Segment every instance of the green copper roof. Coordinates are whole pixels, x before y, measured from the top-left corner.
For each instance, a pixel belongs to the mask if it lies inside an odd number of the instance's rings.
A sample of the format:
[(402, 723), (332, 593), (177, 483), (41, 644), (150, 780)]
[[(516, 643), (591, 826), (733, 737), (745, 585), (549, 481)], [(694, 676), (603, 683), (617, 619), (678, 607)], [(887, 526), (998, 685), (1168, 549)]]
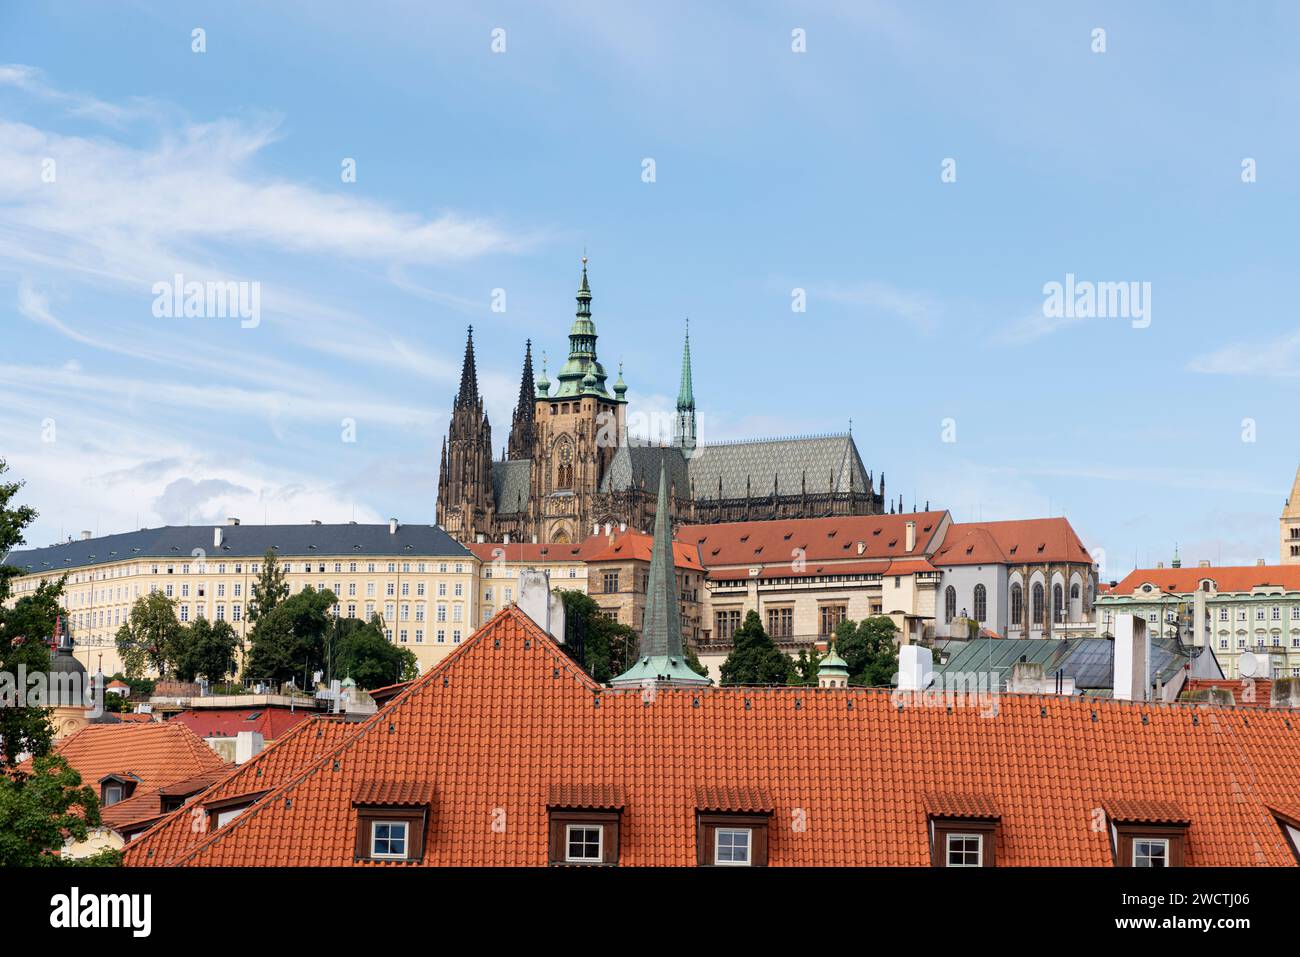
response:
[(848, 667), (846, 662), (838, 656), (834, 640), (832, 640), (827, 654), (819, 663), (818, 672), (819, 676), (826, 675), (848, 676)]
[(597, 359), (596, 346), (597, 336), (594, 322), (591, 317), (591, 295), (584, 256), (580, 287), (576, 297), (577, 307), (575, 319), (569, 334), (570, 346), (569, 357), (557, 375), (557, 386), (556, 398), (579, 396), (585, 393), (609, 397), (605, 385), (607, 376), (603, 367)]
[(695, 410), (690, 352), (689, 329), (689, 318), (687, 320), (684, 349), (683, 353), (679, 394), (677, 400), (677, 410), (682, 411), (691, 411)]
[(648, 682), (675, 684), (708, 685), (711, 680), (694, 672), (684, 661), (681, 627), (681, 612), (677, 585), (668, 500), (667, 472), (661, 468), (660, 475), (651, 562), (648, 580), (639, 659), (632, 667), (611, 682), (613, 686), (638, 685)]

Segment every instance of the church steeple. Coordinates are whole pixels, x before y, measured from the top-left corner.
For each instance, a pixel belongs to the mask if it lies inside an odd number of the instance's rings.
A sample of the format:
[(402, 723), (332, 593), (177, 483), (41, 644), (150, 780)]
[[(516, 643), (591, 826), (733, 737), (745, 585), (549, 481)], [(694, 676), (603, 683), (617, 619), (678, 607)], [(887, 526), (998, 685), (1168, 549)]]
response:
[(569, 358), (557, 375), (557, 398), (575, 396), (592, 393), (607, 397), (605, 371), (597, 359), (596, 347), (597, 335), (591, 312), (591, 293), (587, 273), (587, 259), (584, 255), (580, 287), (576, 296), (577, 306), (576, 315), (569, 334), (570, 347)]
[(682, 449), (683, 456), (689, 459), (696, 448), (696, 415), (690, 354), (689, 319), (687, 319), (679, 391), (676, 408), (673, 445)]
[(710, 679), (695, 672), (685, 663), (681, 623), (681, 612), (675, 568), (675, 561), (669, 509), (666, 467), (661, 465), (650, 568), (646, 586), (646, 600), (639, 657), (636, 663), (624, 673), (611, 681), (612, 686), (642, 686), (650, 684), (689, 685), (707, 685), (712, 683)]
[(458, 406), (467, 401), (473, 401), (477, 399), (479, 394), (476, 373), (476, 365), (473, 340), (473, 327), (469, 325), (460, 383), (455, 402)]
[(507, 454), (509, 459), (527, 459), (532, 457), (535, 438), (535, 403), (536, 387), (534, 383), (531, 350), (531, 340), (527, 340), (525, 356), (517, 405), (514, 410)]
[(468, 331), (459, 389), (454, 400), (447, 437), (440, 460), (436, 519), (450, 534), (463, 540), (471, 540), (475, 534), (490, 527), (494, 503), (492, 476), (492, 453), (491, 426), (479, 391), (471, 326)]

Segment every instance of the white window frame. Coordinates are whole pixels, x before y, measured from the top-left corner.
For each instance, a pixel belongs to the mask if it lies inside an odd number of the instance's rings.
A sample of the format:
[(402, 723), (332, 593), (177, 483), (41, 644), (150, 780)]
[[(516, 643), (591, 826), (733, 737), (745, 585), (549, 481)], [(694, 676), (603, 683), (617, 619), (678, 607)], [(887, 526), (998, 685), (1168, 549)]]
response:
[[(572, 823), (565, 826), (565, 863), (599, 863), (603, 861), (604, 849), (604, 827), (598, 824)], [(596, 855), (592, 857), (574, 857), (571, 851), (573, 831), (580, 831), (585, 832), (595, 830), (597, 834), (596, 847)], [(585, 847), (590, 843), (584, 839), (581, 843)]]
[[(962, 832), (960, 833), (949, 833), (945, 835), (945, 867), (983, 867), (984, 836), (978, 833)], [(964, 841), (970, 839), (976, 840), (976, 862), (972, 864), (955, 864), (952, 861), (954, 839)], [(959, 853), (965, 854), (966, 852), (963, 848)]]
[[(370, 841), (370, 856), (375, 859), (396, 860), (404, 860), (408, 858), (410, 830), (408, 821), (390, 820), (375, 820), (371, 822)], [(378, 839), (377, 828), (385, 825), (391, 828), (400, 827), (403, 851), (399, 854), (391, 853), (380, 853), (376, 848)], [(391, 831), (388, 838), (390, 842), (394, 840)]]
[[(715, 827), (714, 834), (713, 863), (718, 866), (752, 866), (753, 858), (753, 828), (731, 827)], [(745, 834), (745, 860), (722, 860), (720, 852), (721, 846), (721, 836), (725, 834)], [(730, 849), (734, 855), (736, 846), (733, 842)]]
[[(1163, 851), (1161, 857), (1163, 862), (1161, 866), (1168, 868), (1170, 864), (1170, 842), (1168, 838), (1157, 838), (1136, 837), (1132, 838), (1132, 867), (1144, 866), (1151, 867), (1151, 864), (1142, 865), (1138, 863), (1139, 855), (1139, 847), (1143, 845), (1159, 845)], [(1149, 860), (1155, 859), (1148, 853), (1145, 857)]]

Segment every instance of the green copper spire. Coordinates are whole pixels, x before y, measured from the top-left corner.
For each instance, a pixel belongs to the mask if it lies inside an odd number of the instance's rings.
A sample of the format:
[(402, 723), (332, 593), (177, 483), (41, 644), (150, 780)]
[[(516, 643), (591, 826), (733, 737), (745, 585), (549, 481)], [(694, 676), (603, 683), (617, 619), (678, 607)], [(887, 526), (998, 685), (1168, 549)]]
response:
[(611, 681), (615, 687), (648, 684), (693, 685), (709, 685), (711, 680), (694, 672), (684, 661), (680, 605), (676, 579), (666, 468), (662, 463), (655, 520), (653, 548), (649, 573), (639, 659), (629, 670)]
[(849, 672), (847, 664), (837, 653), (835, 641), (832, 637), (827, 654), (820, 662), (818, 668), (818, 682), (820, 687), (847, 687)]
[(681, 449), (684, 457), (690, 459), (696, 447), (696, 418), (690, 352), (689, 329), (689, 319), (687, 319), (679, 393), (677, 400), (673, 445)]
[(624, 398), (628, 388), (623, 378), (623, 365), (620, 360), (618, 378), (613, 388), (615, 395), (620, 399)]
[[(576, 297), (577, 307), (575, 319), (569, 334), (570, 346), (569, 358), (557, 374), (557, 398), (577, 396), (586, 392), (608, 397), (605, 385), (607, 377), (602, 365), (597, 361), (596, 346), (597, 336), (594, 322), (591, 317), (591, 294), (587, 273), (587, 258), (584, 254), (580, 287)], [(589, 374), (595, 377), (594, 383), (588, 383), (584, 381)]]

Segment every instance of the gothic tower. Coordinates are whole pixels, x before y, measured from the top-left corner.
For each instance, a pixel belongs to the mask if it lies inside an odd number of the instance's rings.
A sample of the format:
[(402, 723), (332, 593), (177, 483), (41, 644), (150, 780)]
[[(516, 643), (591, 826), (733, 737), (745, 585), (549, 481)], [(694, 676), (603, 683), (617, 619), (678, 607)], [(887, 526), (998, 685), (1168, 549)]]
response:
[(1280, 560), (1282, 564), (1300, 564), (1300, 469), (1298, 469), (1290, 496), (1286, 501), (1280, 518), (1281, 530), (1281, 551)]
[(693, 391), (688, 318), (687, 322), (679, 391), (677, 400), (673, 442), (674, 446), (682, 449), (683, 456), (689, 461), (696, 447), (696, 413)]
[(471, 325), (468, 334), (459, 390), (454, 400), (448, 434), (441, 452), (436, 520), (449, 534), (461, 541), (474, 541), (477, 533), (491, 533), (495, 508), (493, 495), (491, 427), (479, 392)]
[(531, 339), (526, 344), (526, 350), (517, 405), (514, 410), (507, 456), (511, 460), (532, 458), (535, 439), (535, 388), (531, 352)]

